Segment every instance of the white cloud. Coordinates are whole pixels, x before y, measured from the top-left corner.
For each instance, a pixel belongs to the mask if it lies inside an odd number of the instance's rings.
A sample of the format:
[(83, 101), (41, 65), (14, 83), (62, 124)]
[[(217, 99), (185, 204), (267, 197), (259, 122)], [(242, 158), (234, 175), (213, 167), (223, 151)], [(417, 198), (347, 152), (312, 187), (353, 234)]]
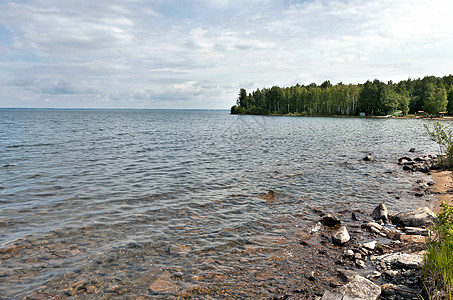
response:
[(227, 108), (235, 102), (239, 88), (255, 89), (263, 86), (319, 83), (329, 78), (333, 82), (363, 82), (369, 79), (396, 80), (433, 74), (438, 76), (447, 75), (453, 67), (453, 20), (449, 15), (453, 8), (453, 2), (445, 0), (426, 1), (416, 0), (404, 0), (286, 1), (191, 0), (182, 2), (170, 0), (113, 2), (107, 0), (67, 2), (52, 0), (25, 0), (20, 2), (10, 1), (0, 2), (0, 39), (0, 106), (28, 106), (51, 105), (64, 107), (72, 106), (146, 107)]

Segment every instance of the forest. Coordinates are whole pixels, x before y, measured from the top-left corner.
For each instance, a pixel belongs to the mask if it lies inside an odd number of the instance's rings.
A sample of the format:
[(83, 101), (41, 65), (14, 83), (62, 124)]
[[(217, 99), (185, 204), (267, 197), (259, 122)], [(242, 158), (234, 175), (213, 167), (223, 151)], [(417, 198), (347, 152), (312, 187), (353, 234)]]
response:
[(386, 83), (378, 80), (368, 81), (363, 84), (347, 84), (339, 83), (333, 86), (328, 79), (320, 85), (313, 83), (306, 85), (297, 85), (289, 87), (274, 86), (270, 88), (257, 89), (249, 93), (244, 88), (240, 89), (236, 105), (232, 106), (231, 114), (285, 115), (318, 116), (341, 115), (349, 116), (360, 115), (374, 116), (418, 114), (426, 114), (439, 115), (439, 113), (446, 113), (453, 114), (453, 74), (443, 77), (427, 76), (421, 79), (408, 79), (395, 83), (391, 81)]

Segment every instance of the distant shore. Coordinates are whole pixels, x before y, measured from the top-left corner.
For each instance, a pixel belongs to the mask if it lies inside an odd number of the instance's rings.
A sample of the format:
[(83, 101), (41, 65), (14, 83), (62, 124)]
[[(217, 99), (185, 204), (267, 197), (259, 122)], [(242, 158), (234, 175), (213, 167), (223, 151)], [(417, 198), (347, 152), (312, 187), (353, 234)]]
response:
[(437, 116), (433, 116), (432, 119), (430, 116), (412, 115), (414, 114), (403, 116), (374, 116), (370, 115), (366, 116), (350, 115), (313, 115), (303, 114), (292, 113), (288, 114), (232, 114), (235, 115), (245, 115), (260, 116), (283, 117), (305, 117), (314, 118), (318, 117), (331, 118), (352, 118), (375, 119), (419, 119), (428, 120), (449, 121), (453, 121), (453, 116), (445, 116), (441, 117)]

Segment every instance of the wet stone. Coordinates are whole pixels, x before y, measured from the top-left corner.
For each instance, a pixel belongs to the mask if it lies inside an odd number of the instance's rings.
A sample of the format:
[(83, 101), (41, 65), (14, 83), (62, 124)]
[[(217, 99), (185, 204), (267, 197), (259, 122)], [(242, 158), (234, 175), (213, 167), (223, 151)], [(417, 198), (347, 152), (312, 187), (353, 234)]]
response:
[(340, 220), (338, 218), (329, 213), (321, 217), (321, 218), (320, 222), (325, 226), (332, 227), (334, 227), (341, 224)]
[(371, 217), (376, 220), (381, 220), (385, 222), (389, 221), (388, 220), (388, 210), (385, 204), (383, 203), (381, 203), (375, 208), (371, 214)]

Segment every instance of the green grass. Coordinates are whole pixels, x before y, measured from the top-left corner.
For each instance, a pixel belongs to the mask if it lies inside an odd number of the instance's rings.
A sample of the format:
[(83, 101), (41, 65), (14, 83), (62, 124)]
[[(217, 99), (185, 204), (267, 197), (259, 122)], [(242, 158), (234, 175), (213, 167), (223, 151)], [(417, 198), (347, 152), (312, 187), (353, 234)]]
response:
[(425, 259), (425, 263), (423, 268), (424, 282), (425, 289), (429, 299), (452, 299), (453, 277), (453, 207), (444, 203), (442, 204), (443, 210), (438, 215), (438, 221), (436, 225), (433, 229), (433, 233), (427, 242), (427, 249)]

